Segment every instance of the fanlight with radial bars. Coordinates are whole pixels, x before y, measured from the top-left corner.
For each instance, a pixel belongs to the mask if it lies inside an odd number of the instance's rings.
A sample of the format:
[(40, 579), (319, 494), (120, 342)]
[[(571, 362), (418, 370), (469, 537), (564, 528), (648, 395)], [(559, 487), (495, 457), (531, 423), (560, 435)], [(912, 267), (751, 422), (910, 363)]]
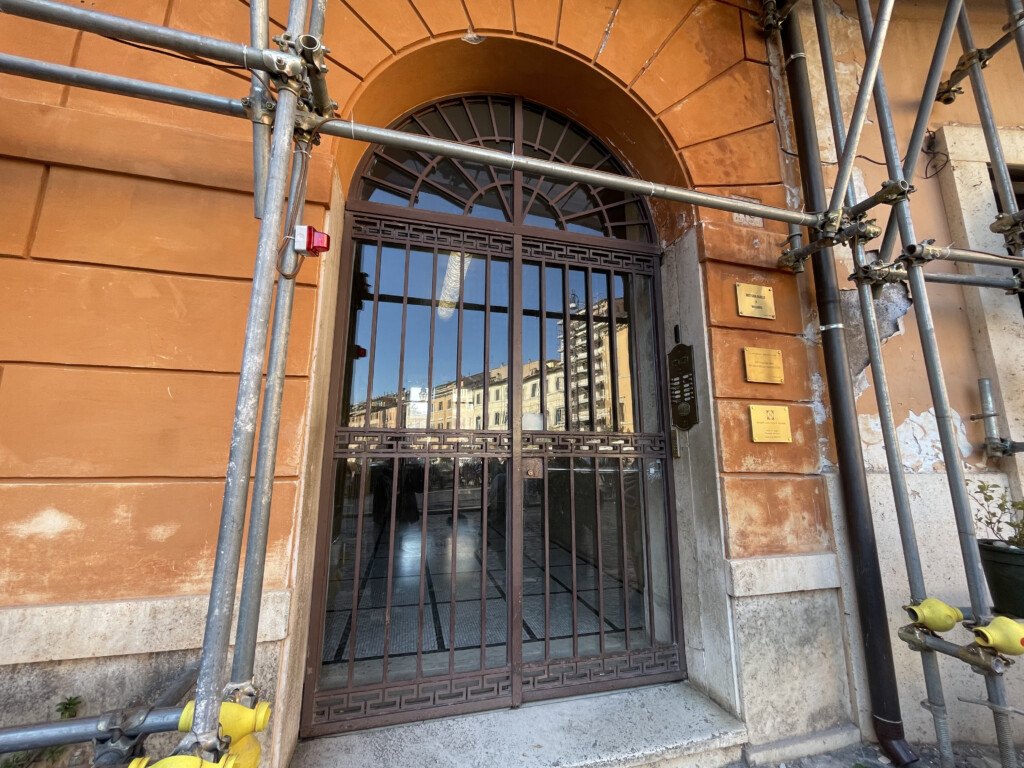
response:
[[(637, 196), (610, 189), (523, 173), (520, 183), (511, 171), (469, 161), (446, 158), (396, 148), (378, 147), (367, 165), (360, 192), (360, 199), (439, 213), (465, 215), (483, 219), (645, 243), (654, 242), (646, 208)], [(418, 110), (398, 126), (399, 130), (506, 152), (518, 151), (527, 156), (628, 176), (623, 166), (600, 141), (574, 122), (539, 105), (522, 101), (522, 136), (515, 136), (515, 101), (509, 97), (473, 96), (447, 100)]]

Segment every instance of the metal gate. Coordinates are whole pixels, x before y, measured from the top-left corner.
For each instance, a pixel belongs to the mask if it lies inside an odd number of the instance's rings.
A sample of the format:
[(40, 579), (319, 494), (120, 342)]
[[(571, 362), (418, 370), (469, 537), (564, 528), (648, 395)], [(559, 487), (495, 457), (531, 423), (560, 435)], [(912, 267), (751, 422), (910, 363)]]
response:
[[(576, 193), (548, 180), (428, 158), (411, 161), (398, 151), (378, 149), (368, 162), (360, 202), (348, 204), (346, 248), (352, 259), (353, 291), (332, 392), (332, 476), (325, 478), (303, 723), (307, 735), (505, 706), (530, 700), (683, 677), (673, 527), (671, 523), (656, 248), (630, 239), (650, 232), (641, 202), (624, 196), (602, 203), (601, 190), (587, 189), (567, 218), (562, 201)], [(408, 118), (418, 126), (455, 125), (461, 112), (476, 133), (485, 113), (495, 126), (507, 114), (510, 135), (480, 140), (540, 148), (542, 136), (577, 131), (600, 165), (613, 158), (569, 120), (517, 100), (476, 96), (433, 105)], [(434, 210), (443, 189), (464, 215)], [(595, 234), (572, 234), (571, 222), (589, 218)], [(419, 178), (399, 179), (397, 169), (421, 168)], [(394, 209), (404, 188), (412, 213)], [(504, 209), (506, 221), (481, 222)], [(551, 232), (537, 232), (543, 221), (555, 222)]]

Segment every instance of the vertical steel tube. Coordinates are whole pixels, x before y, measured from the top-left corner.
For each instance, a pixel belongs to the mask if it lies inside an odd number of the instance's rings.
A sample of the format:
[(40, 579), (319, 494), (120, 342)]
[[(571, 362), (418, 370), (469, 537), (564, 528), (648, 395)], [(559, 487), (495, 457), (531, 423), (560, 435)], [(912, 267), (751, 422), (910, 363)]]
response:
[(878, 21), (867, 49), (865, 64), (862, 73), (862, 77), (850, 124), (847, 141), (841, 156), (835, 184), (829, 208), (829, 220), (833, 219), (841, 211), (853, 170), (854, 161), (869, 107), (871, 94), (880, 65), (885, 40), (894, 2), (894, 0), (881, 0)]
[[(253, 139), (254, 187), (254, 216), (262, 219), (270, 152), (271, 126), (268, 122), (254, 122), (252, 126)], [(269, 19), (268, 0), (250, 0), (250, 43), (254, 48), (267, 49), (269, 45)], [(263, 78), (254, 72), (251, 77), (250, 99), (258, 114), (262, 114), (270, 96), (264, 84)]]
[[(884, 446), (904, 555), (912, 604), (917, 604), (927, 597), (926, 588), (903, 465), (888, 386), (871, 287), (864, 282), (858, 282), (858, 290)], [(933, 651), (922, 650), (921, 655), (928, 707), (932, 717), (942, 768), (953, 768), (954, 759), (938, 659)], [(863, 246), (858, 243), (854, 253), (858, 268), (866, 265)]]
[[(905, 765), (917, 759), (904, 740), (904, 736), (877, 549), (873, 527), (854, 396), (848, 364), (837, 280), (832, 249), (827, 249), (812, 256), (812, 263), (836, 442), (844, 509), (848, 524), (862, 632), (866, 653), (872, 661), (867, 670), (874, 728), (883, 748), (896, 765)], [(791, 17), (782, 24), (782, 37), (799, 151), (801, 173), (806, 193), (806, 206), (813, 209), (825, 206), (825, 190), (813, 116), (814, 111), (803, 43), (797, 20)], [(837, 201), (845, 199), (845, 189)]]
[(987, 378), (982, 378), (978, 380), (984, 429), (986, 437), (986, 441), (999, 440), (999, 433), (997, 421), (997, 417), (991, 379)]
[[(192, 732), (182, 746), (192, 750), (197, 743), (201, 751), (217, 755), (222, 746), (218, 735), (220, 704), (225, 675), (248, 489), (267, 340), (272, 288), (281, 237), (287, 179), (298, 97), (291, 90), (282, 89), (279, 95), (268, 170), (264, 217), (261, 222), (225, 483), (225, 491), (196, 694), (196, 706)], [(307, 0), (292, 0), (289, 19), (289, 31), (299, 31), (306, 14)]]
[[(295, 283), (295, 278), (287, 278), (279, 272), (278, 276), (265, 387), (264, 391), (251, 504), (233, 661), (230, 679), (234, 684), (252, 680), (266, 559), (269, 525), (276, 461)], [(293, 209), (302, 210), (305, 196), (303, 149), (297, 148), (294, 153), (286, 222), (292, 219)], [(290, 274), (297, 268), (297, 258), (293, 241), (289, 240), (281, 260), (281, 271)]]
[[(948, 395), (942, 373), (934, 327), (921, 265), (912, 264), (907, 267), (914, 299), (924, 357), (936, 415), (965, 568), (972, 611), (976, 621), (984, 626), (992, 619), (984, 587), (984, 579), (972, 516), (950, 411)], [(1017, 768), (1016, 755), (1010, 734), (1009, 715), (1005, 712), (993, 712), (1003, 768)], [(1005, 684), (1001, 676), (988, 673), (985, 678), (990, 704), (1006, 707)]]
[[(875, 393), (894, 502), (905, 560), (912, 603), (916, 604), (927, 597), (925, 583), (909, 496), (892, 408), (871, 287), (863, 281), (858, 281), (858, 293), (873, 379)], [(812, 0), (826, 89), (837, 153), (846, 145), (835, 65), (827, 22), (824, 0)], [(953, 768), (954, 760), (938, 661), (933, 651), (922, 651), (921, 655), (929, 709), (932, 714), (942, 768)], [(863, 244), (857, 241), (852, 249), (858, 269), (866, 266)], [(855, 202), (852, 189), (848, 187), (846, 201), (849, 206)]]

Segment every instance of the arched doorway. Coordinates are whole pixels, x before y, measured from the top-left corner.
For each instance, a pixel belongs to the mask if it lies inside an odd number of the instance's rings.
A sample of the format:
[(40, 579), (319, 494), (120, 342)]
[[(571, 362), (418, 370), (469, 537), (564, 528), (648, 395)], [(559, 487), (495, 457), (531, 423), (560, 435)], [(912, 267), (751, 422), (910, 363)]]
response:
[[(645, 202), (623, 193), (379, 146), (368, 152), (346, 211), (346, 243), (353, 282), (351, 307), (340, 315), (328, 443), (334, 470), (324, 481), (302, 731), (310, 735), (519, 704), (525, 701), (683, 678), (667, 429), (658, 281), (659, 253)], [(424, 106), (397, 123), (397, 129), (619, 173), (625, 168), (603, 144), (578, 124), (540, 105), (507, 96), (465, 96)]]

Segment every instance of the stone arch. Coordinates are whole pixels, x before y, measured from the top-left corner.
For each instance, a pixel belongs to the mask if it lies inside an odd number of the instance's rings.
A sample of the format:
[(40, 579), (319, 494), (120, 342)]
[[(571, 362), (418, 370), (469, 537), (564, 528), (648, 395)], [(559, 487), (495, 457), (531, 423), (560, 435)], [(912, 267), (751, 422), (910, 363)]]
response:
[[(629, 171), (638, 177), (681, 186), (693, 186), (684, 162), (659, 124), (653, 120), (643, 104), (595, 67), (559, 50), (522, 39), (496, 37), (474, 46), (455, 38), (417, 47), (390, 61), (359, 87), (342, 114), (372, 125), (387, 125), (421, 104), (452, 95), (478, 93), (519, 95), (568, 115), (597, 136), (625, 163)], [(695, 218), (690, 206), (652, 200), (652, 214), (661, 242), (672, 242)], [(340, 179), (347, 194), (358, 164), (367, 149), (361, 143), (340, 141), (335, 150)]]

